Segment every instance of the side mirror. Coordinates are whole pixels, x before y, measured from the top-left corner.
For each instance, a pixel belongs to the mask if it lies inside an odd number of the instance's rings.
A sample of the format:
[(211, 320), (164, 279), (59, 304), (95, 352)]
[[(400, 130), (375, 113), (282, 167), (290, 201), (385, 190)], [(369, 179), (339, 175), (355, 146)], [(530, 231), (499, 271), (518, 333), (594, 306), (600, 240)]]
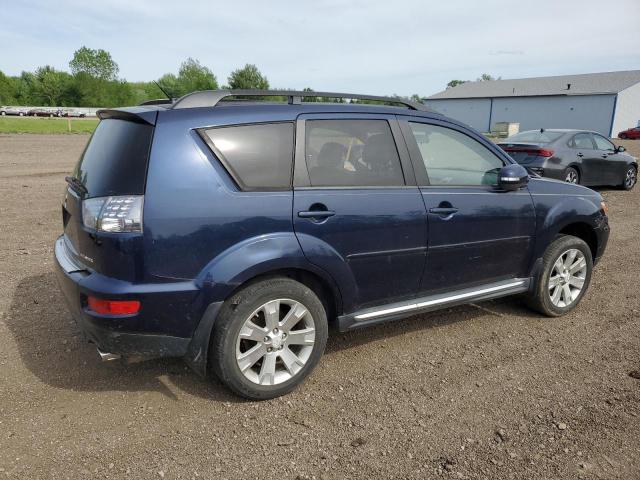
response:
[(509, 164), (500, 169), (498, 180), (498, 186), (501, 190), (508, 191), (515, 191), (527, 185), (529, 180), (529, 175), (527, 170), (522, 166), (518, 164)]
[(625, 150), (627, 149), (623, 146), (616, 146), (615, 151), (615, 153), (619, 153), (627, 151)]

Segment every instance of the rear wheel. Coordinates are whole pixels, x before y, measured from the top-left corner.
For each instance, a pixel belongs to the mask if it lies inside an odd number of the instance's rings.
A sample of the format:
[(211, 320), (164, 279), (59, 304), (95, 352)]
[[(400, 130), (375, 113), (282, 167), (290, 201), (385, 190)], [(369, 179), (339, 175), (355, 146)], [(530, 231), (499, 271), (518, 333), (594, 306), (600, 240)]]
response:
[(621, 139), (626, 139), (628, 138), (627, 135), (628, 134), (622, 133), (617, 136)]
[(627, 170), (623, 179), (621, 186), (624, 190), (630, 190), (634, 187), (637, 182), (637, 178), (638, 172), (635, 166), (631, 165)]
[(579, 173), (575, 168), (571, 167), (569, 167), (565, 172), (565, 182), (569, 183), (578, 184), (579, 184), (580, 177)]
[(325, 348), (328, 332), (326, 314), (323, 305), (314, 292), (304, 285), (288, 278), (279, 277), (252, 284), (235, 295), (224, 304), (216, 321), (212, 336), (210, 364), (217, 377), (237, 394), (250, 399), (269, 399), (288, 393), (304, 380), (318, 362)]
[(564, 315), (576, 307), (584, 295), (590, 283), (593, 266), (591, 251), (588, 245), (582, 240), (574, 236), (564, 235), (555, 239), (547, 249), (543, 257), (543, 263), (541, 272), (537, 279), (532, 291), (526, 299), (529, 306), (545, 315), (554, 317)]

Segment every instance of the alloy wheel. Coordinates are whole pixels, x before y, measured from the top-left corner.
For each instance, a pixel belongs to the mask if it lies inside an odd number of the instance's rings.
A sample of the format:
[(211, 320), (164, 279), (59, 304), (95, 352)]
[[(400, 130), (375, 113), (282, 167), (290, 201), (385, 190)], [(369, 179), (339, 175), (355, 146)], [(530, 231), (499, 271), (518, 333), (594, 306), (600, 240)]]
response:
[(565, 182), (576, 184), (578, 181), (578, 175), (576, 171), (572, 169), (567, 172), (565, 179)]
[(579, 249), (569, 249), (560, 255), (557, 259), (552, 268), (548, 283), (548, 292), (551, 302), (557, 307), (565, 308), (572, 304), (579, 296), (584, 286), (587, 272), (587, 263), (584, 255)]
[(635, 184), (637, 180), (637, 172), (635, 168), (631, 167), (630, 167), (627, 172), (625, 178), (625, 186), (627, 189), (631, 189)]
[(275, 385), (288, 381), (301, 371), (311, 356), (315, 342), (315, 322), (308, 309), (300, 302), (290, 299), (275, 299), (265, 303), (255, 310), (245, 321), (240, 330), (236, 343), (236, 359), (237, 365), (244, 376), (253, 383), (261, 385)]

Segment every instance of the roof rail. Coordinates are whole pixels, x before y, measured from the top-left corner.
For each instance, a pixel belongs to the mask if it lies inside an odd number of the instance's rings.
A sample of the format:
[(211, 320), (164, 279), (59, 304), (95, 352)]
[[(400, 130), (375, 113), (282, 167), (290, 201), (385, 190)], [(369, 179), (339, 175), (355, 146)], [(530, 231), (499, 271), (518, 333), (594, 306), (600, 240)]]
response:
[(179, 109), (199, 107), (214, 107), (222, 100), (229, 97), (286, 97), (289, 104), (301, 104), (303, 98), (315, 98), (322, 97), (334, 99), (347, 99), (375, 101), (385, 103), (402, 105), (410, 109), (423, 111), (427, 110), (426, 106), (421, 103), (412, 101), (397, 97), (387, 97), (344, 93), (326, 92), (279, 90), (211, 90), (192, 92), (176, 100), (171, 107), (173, 109)]

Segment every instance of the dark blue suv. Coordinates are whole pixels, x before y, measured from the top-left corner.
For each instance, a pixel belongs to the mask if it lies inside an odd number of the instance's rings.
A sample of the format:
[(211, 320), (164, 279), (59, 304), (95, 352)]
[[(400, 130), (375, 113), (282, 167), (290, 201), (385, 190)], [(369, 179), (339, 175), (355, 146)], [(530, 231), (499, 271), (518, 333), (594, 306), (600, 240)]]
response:
[(316, 365), (326, 344), (329, 322), (345, 331), (453, 305), (516, 294), (541, 313), (557, 317), (575, 308), (588, 288), (593, 267), (605, 249), (609, 233), (606, 208), (599, 194), (585, 187), (540, 178), (514, 162), (505, 152), (465, 125), (402, 99), (314, 92), (212, 91), (192, 93), (176, 101), (130, 108), (101, 110), (99, 124), (68, 183), (62, 209), (64, 232), (55, 245), (59, 281), (74, 318), (105, 359), (129, 355), (183, 357), (199, 374), (213, 372), (237, 394), (259, 400), (285, 394), (302, 381)]

